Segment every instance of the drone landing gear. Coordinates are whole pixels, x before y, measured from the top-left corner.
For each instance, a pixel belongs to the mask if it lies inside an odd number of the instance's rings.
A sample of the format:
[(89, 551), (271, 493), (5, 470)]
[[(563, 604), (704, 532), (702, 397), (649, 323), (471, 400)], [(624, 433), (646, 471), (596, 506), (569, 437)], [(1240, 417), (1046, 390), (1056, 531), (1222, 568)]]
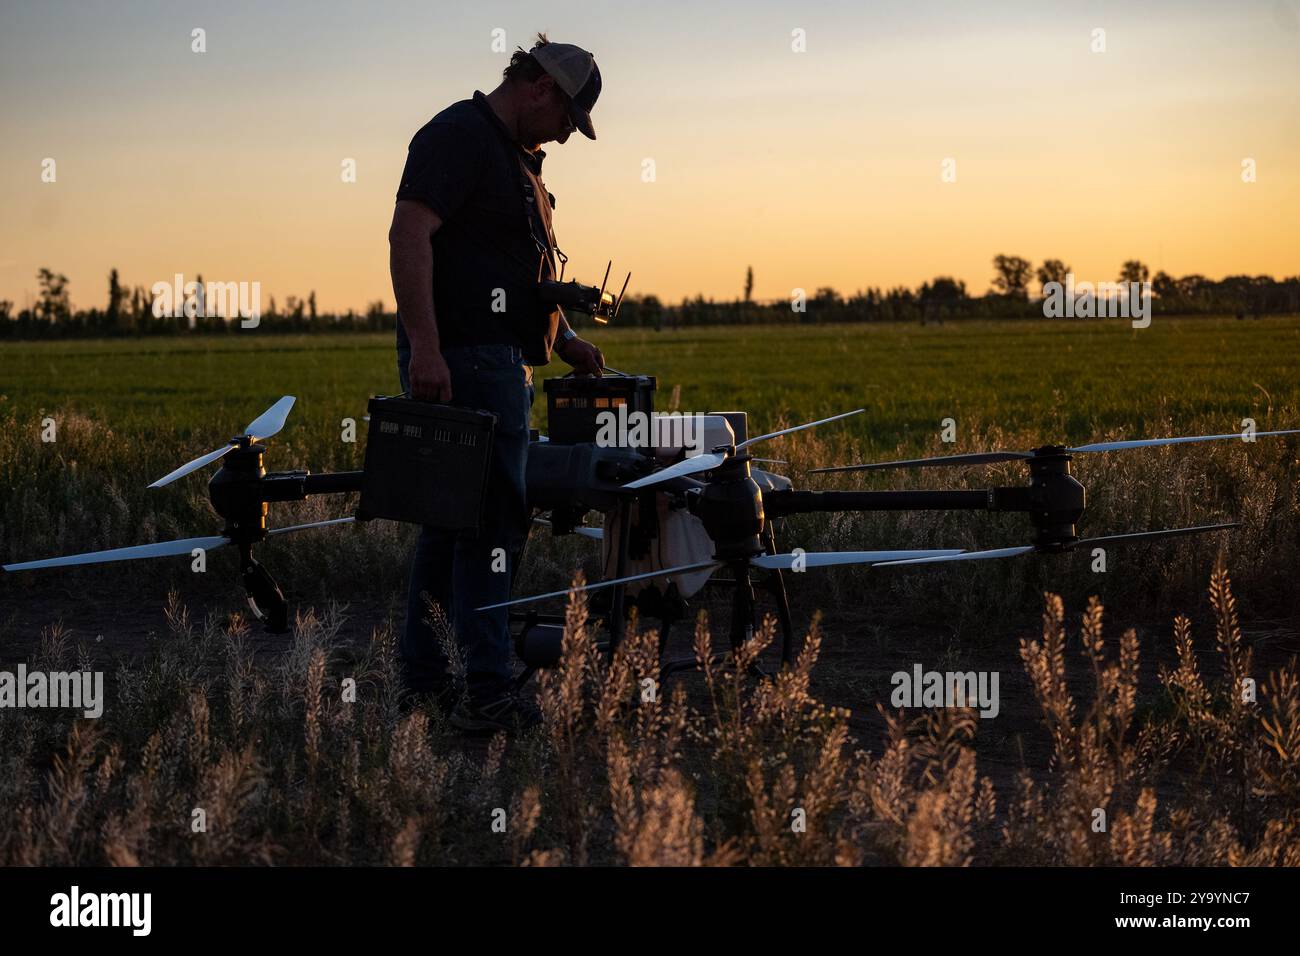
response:
[(284, 633), (288, 631), (288, 605), (279, 587), (266, 569), (251, 556), (251, 544), (240, 544), (240, 566), (250, 608), (255, 616), (264, 623), (266, 630), (271, 633)]
[[(732, 613), (729, 632), (731, 652), (712, 655), (711, 662), (716, 663), (724, 661), (741, 647), (745, 641), (752, 639), (756, 624), (757, 603), (748, 561), (737, 561), (731, 567), (734, 577), (726, 583), (733, 587)], [(767, 572), (761, 586), (775, 601), (777, 612), (777, 620), (781, 633), (781, 659), (783, 664), (790, 664), (793, 658), (794, 635), (790, 607), (782, 573), (778, 568)], [(664, 662), (660, 670), (660, 684), (673, 673), (698, 669), (699, 663), (693, 655)], [(766, 554), (778, 554), (772, 529), (769, 523), (764, 529), (761, 538)], [(757, 676), (767, 676), (766, 672), (756, 664), (750, 670)], [(660, 653), (662, 657), (666, 642), (661, 633)]]
[[(516, 637), (516, 653), (526, 666), (511, 685), (517, 693), (540, 668), (554, 666), (560, 659), (565, 618), (561, 615), (545, 615), (529, 612), (510, 616), (511, 621), (523, 623)], [(664, 592), (652, 585), (641, 591), (633, 601), (642, 614), (659, 618), (659, 680), (661, 684), (673, 673), (698, 669), (699, 663), (693, 655), (665, 661), (672, 627), (689, 613), (688, 604), (671, 583)], [(713, 583), (733, 586), (733, 596), (729, 637), (730, 651), (712, 655), (712, 663), (726, 662), (747, 640), (752, 640), (756, 626), (757, 604), (749, 557), (730, 562), (733, 579)], [(781, 662), (787, 665), (793, 661), (794, 637), (790, 606), (782, 572), (778, 569), (767, 570), (759, 586), (773, 599), (781, 635)], [(625, 634), (627, 605), (626, 584), (619, 584), (609, 589), (609, 604), (605, 619), (608, 638), (597, 642), (597, 648), (611, 657)], [(758, 539), (768, 555), (779, 554), (770, 522), (763, 529)], [(630, 530), (631, 508), (623, 508), (619, 515), (619, 541), (627, 541)], [(616, 559), (615, 578), (627, 577), (627, 550), (620, 548)], [(755, 663), (750, 670), (758, 676), (766, 676), (766, 672)]]

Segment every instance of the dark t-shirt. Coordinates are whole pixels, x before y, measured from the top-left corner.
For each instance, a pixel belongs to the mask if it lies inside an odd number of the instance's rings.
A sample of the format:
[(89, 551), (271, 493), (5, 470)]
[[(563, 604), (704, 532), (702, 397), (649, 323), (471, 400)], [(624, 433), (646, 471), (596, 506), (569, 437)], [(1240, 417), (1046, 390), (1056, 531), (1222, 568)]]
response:
[(432, 238), (434, 307), (441, 346), (507, 344), (519, 346), (529, 364), (546, 365), (556, 336), (559, 312), (555, 305), (544, 305), (537, 299), (538, 280), (555, 277), (551, 215), (554, 201), (539, 178), (544, 151), (528, 152), (515, 143), (480, 91), (471, 99), (459, 101), (436, 115), (413, 137), (396, 199), (422, 201), (444, 222)]

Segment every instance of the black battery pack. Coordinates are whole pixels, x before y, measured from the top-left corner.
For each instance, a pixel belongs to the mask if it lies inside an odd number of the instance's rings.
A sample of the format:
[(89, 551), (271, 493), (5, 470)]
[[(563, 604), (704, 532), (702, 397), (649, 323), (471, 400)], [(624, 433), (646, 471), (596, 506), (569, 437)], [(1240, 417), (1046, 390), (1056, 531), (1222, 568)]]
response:
[(368, 402), (369, 422), (361, 496), (357, 514), (358, 519), (386, 518), (452, 531), (476, 531), (480, 528), (496, 416), (490, 412), (447, 406), (401, 397), (374, 397)]
[(636, 375), (607, 375), (598, 377), (567, 375), (544, 380), (543, 389), (547, 397), (549, 441), (564, 444), (595, 442), (598, 431), (597, 415), (626, 406), (629, 412), (643, 412), (648, 418), (653, 412), (653, 396), (658, 383), (654, 376)]

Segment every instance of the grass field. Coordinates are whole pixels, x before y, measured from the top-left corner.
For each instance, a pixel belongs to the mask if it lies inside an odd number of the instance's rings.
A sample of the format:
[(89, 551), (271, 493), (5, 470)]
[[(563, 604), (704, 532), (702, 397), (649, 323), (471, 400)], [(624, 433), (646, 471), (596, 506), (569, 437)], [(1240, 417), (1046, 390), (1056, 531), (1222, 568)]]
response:
[[(745, 409), (762, 425), (782, 416), (813, 417), (820, 413), (864, 406), (868, 414), (837, 428), (875, 449), (892, 450), (904, 440), (922, 448), (936, 441), (939, 418), (957, 418), (959, 442), (984, 425), (1039, 430), (1043, 437), (1079, 441), (1113, 429), (1133, 429), (1218, 416), (1230, 432), (1248, 414), (1264, 425), (1300, 405), (1300, 317), (1255, 321), (1224, 319), (1160, 319), (1142, 331), (1121, 322), (1054, 321), (953, 323), (924, 327), (909, 325), (707, 327), (670, 332), (609, 328), (587, 332), (617, 369), (658, 376), (661, 406), (678, 385), (682, 410)], [(340, 418), (363, 413), (366, 396), (398, 391), (390, 335), (261, 336), (236, 332), (229, 336), (1, 344), (3, 408), (21, 420), (45, 410), (77, 411), (134, 438), (221, 440), (281, 393), (299, 396), (292, 423), (300, 433), (284, 436), (298, 450), (335, 455)], [(568, 371), (558, 359), (537, 372), (539, 379)], [(535, 406), (534, 425), (545, 427), (544, 402)]]
[[(1081, 531), (1098, 534), (1241, 519), (1238, 532), (1111, 549), (1104, 574), (1085, 553), (937, 568), (811, 571), (791, 583), (797, 628), (815, 632), (797, 669), (753, 682), (733, 669), (683, 679), (657, 700), (633, 702), (654, 657), (654, 634), (632, 639), (611, 666), (596, 656), (588, 625), (574, 617), (569, 661), (542, 681), (543, 733), (467, 746), (430, 704), (406, 716), (397, 707), (392, 637), (413, 531), (387, 522), (267, 544), (261, 556), (303, 612), (291, 638), (267, 639), (242, 616), (233, 556), (216, 551), (204, 576), (180, 560), (0, 577), (0, 663), (110, 668), (112, 696), (102, 721), (74, 722), (67, 713), (0, 711), (0, 863), (1110, 863), (1300, 863), (1300, 685), (1293, 666), (1300, 601), (1300, 468), (1294, 439), (1263, 439), (1085, 456), (1075, 462), (1090, 499)], [(659, 377), (659, 406), (691, 411), (747, 409), (752, 433), (862, 406), (867, 414), (764, 446), (801, 488), (983, 487), (1024, 481), (1016, 466), (820, 478), (806, 473), (819, 465), (1108, 438), (1239, 432), (1246, 417), (1261, 431), (1300, 426), (1300, 318), (1160, 320), (1144, 331), (1119, 323), (992, 322), (930, 326), (797, 326), (592, 332), (613, 367)], [(216, 532), (202, 474), (150, 493), (146, 484), (221, 443), (283, 393), (299, 400), (266, 461), (271, 470), (361, 468), (366, 397), (398, 390), (389, 336), (245, 337), (0, 345), (0, 558), (6, 561)], [(805, 516), (778, 529), (785, 548), (995, 547), (1029, 540), (1019, 515), (887, 513)], [(996, 721), (955, 709), (903, 714), (889, 709), (891, 673), (926, 668), (1001, 672), (1003, 709)], [(520, 591), (561, 587), (578, 565), (595, 572), (590, 543), (535, 534)], [(273, 508), (272, 527), (349, 513), (352, 501), (322, 498)], [(1260, 682), (1259, 703), (1246, 706), (1233, 689), (1248, 675)], [(188, 824), (194, 806), (208, 810), (209, 834), (196, 838)], [(710, 638), (704, 627), (676, 641), (703, 654)], [(343, 704), (338, 680), (356, 677), (361, 700)], [(488, 824), (499, 806), (512, 822), (504, 840)], [(345, 417), (358, 419), (358, 442), (340, 440)], [(956, 443), (940, 442), (942, 419), (955, 420)], [(794, 806), (806, 810), (804, 831), (788, 825)], [(56, 441), (40, 440), (45, 417), (55, 421)], [(1108, 813), (1109, 830), (1094, 830), (1096, 807)], [(546, 427), (540, 387), (533, 424)]]
[[(796, 482), (810, 466), (999, 447), (1028, 448), (1045, 442), (1239, 431), (1247, 417), (1262, 431), (1300, 425), (1300, 318), (1240, 322), (1226, 319), (1158, 320), (1142, 331), (1121, 322), (956, 322), (943, 326), (765, 326), (664, 331), (601, 329), (591, 333), (614, 368), (658, 376), (661, 410), (674, 399), (683, 411), (743, 409), (751, 415), (751, 433), (863, 406), (865, 415), (772, 443), (759, 453), (789, 460)], [(215, 531), (199, 474), (157, 493), (144, 487), (182, 462), (218, 446), (283, 393), (299, 397), (287, 427), (271, 444), (267, 468), (323, 471), (361, 468), (366, 398), (397, 391), (394, 353), (388, 335), (257, 336), (234, 333), (227, 337), (0, 345), (0, 475), (3, 558), (10, 560)], [(1075, 464), (1090, 486), (1089, 534), (1196, 523), (1244, 513), (1254, 524), (1233, 539), (1239, 599), (1294, 598), (1293, 576), (1279, 573), (1295, 554), (1294, 443), (1266, 438), (1257, 444), (1202, 445), (1090, 457)], [(804, 547), (973, 546), (1021, 543), (1021, 524), (989, 516), (916, 514), (805, 518), (791, 532)], [(303, 547), (279, 561), (289, 583), (330, 581), (345, 595), (372, 583), (383, 591), (399, 581), (408, 532), (391, 526), (366, 532), (320, 535), (302, 565)], [(1021, 481), (1018, 471), (1002, 468), (811, 479), (808, 487), (980, 486)], [(1169, 560), (1124, 577), (1128, 596), (1163, 585), (1195, 555), (1200, 566), (1180, 584), (1198, 588), (1216, 540), (1162, 545)], [(276, 509), (273, 525), (346, 513), (347, 502), (318, 499)], [(581, 552), (561, 542), (554, 565), (541, 561), (522, 584), (562, 584)], [(1031, 572), (983, 569), (929, 574), (931, 581), (987, 579), (1001, 593)], [(829, 601), (839, 597), (834, 585), (860, 580), (862, 571), (823, 574), (812, 590)], [(540, 378), (568, 370), (558, 360), (539, 372), (533, 424), (546, 428)], [(915, 576), (891, 576), (891, 600), (907, 596)], [(57, 442), (39, 440), (44, 417), (58, 421)], [(356, 443), (341, 441), (345, 417), (359, 421)], [(940, 442), (941, 422), (954, 420), (956, 443)], [(1011, 597), (1033, 606), (1037, 583)], [(1096, 583), (1090, 574), (1081, 590), (1055, 578), (1074, 597)], [(21, 586), (40, 587), (32, 575)]]

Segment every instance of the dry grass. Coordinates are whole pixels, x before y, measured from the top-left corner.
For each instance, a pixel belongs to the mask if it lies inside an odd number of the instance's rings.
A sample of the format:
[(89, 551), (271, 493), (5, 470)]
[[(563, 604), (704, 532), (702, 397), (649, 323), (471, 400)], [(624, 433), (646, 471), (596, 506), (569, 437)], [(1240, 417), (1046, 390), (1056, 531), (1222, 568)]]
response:
[[(1038, 704), (1050, 757), (1001, 787), (978, 770), (976, 714), (968, 708), (886, 713), (886, 736), (878, 754), (859, 749), (849, 732), (849, 712), (819, 702), (810, 690), (823, 636), (815, 622), (793, 666), (760, 678), (751, 669), (775, 636), (770, 618), (738, 656), (716, 660), (708, 620), (701, 615), (693, 638), (703, 683), (656, 685), (657, 633), (634, 627), (611, 661), (599, 652), (581, 599), (569, 606), (562, 665), (540, 679), (543, 730), (508, 742), (503, 735), (475, 748), (451, 734), (436, 709), (399, 710), (392, 634), (377, 628), (366, 652), (351, 660), (337, 645), (341, 610), (298, 617), (290, 649), (269, 665), (252, 661), (243, 619), (194, 623), (178, 601), (169, 605), (169, 630), (140, 664), (119, 669), (103, 720), (69, 720), (50, 712), (0, 710), (0, 863), (28, 865), (343, 864), (946, 865), (1017, 863), (1084, 865), (1300, 865), (1300, 680), (1294, 662), (1259, 678), (1251, 700), (1252, 654), (1244, 644), (1227, 572), (1219, 566), (1210, 583), (1220, 680), (1203, 677), (1208, 644), (1181, 615), (1172, 628), (1178, 663), (1161, 671), (1162, 701), (1142, 709), (1136, 696), (1140, 641), (1132, 629), (1108, 641), (1095, 599), (1072, 627), (1059, 596), (1045, 594), (1041, 640), (1022, 640), (1020, 653)], [(70, 666), (88, 653), (52, 628), (36, 656), (45, 667)], [(344, 679), (356, 680), (356, 702), (344, 699)]]

